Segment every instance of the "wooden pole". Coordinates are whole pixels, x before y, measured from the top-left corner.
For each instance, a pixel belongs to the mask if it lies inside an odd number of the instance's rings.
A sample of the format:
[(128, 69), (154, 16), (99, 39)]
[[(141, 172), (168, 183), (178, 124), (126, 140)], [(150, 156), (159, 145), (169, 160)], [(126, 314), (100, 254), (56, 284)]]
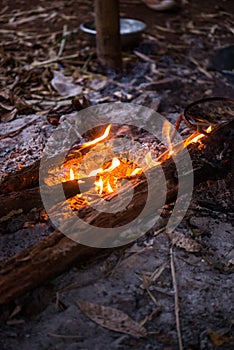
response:
[(121, 43), (120, 38), (119, 6), (119, 0), (95, 0), (95, 22), (97, 34), (96, 38), (96, 42), (97, 52), (98, 58), (101, 64), (108, 69), (113, 69), (121, 71), (122, 67)]

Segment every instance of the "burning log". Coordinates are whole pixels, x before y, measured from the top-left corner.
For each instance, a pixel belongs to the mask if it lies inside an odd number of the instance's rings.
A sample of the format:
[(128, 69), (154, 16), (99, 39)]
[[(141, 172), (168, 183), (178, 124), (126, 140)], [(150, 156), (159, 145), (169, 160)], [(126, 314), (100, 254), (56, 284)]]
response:
[[(81, 260), (91, 255), (94, 255), (103, 250), (90, 247), (86, 247), (71, 240), (55, 230), (53, 234), (32, 246), (10, 258), (0, 263), (0, 283), (1, 297), (0, 304), (4, 304), (10, 302), (15, 298), (47, 281), (61, 273), (77, 260)], [(231, 171), (232, 151), (231, 146), (233, 137), (234, 121), (230, 122), (215, 130), (211, 134), (202, 136), (202, 143), (198, 148), (199, 145), (191, 143), (188, 147), (193, 162), (194, 172), (194, 181), (196, 185), (204, 181), (212, 179), (221, 179), (225, 177), (227, 173)], [(143, 174), (131, 177), (131, 184), (126, 184), (118, 194), (124, 197), (132, 185), (134, 188), (134, 193), (132, 201), (128, 206), (128, 210), (121, 212), (117, 219), (113, 214), (110, 222), (110, 215), (107, 219), (103, 214), (89, 208), (85, 207), (78, 211), (78, 215), (91, 224), (98, 227), (113, 227), (118, 226), (119, 222), (123, 223), (131, 221), (139, 210), (141, 210), (148, 191), (147, 180)], [(178, 192), (178, 180), (174, 161), (169, 155), (167, 151), (160, 159), (161, 164), (166, 178), (167, 188), (167, 197), (166, 201), (169, 203), (174, 201)], [(23, 205), (21, 204), (27, 200), (28, 204), (27, 209), (34, 206), (34, 200), (29, 198), (33, 193), (39, 204), (41, 204), (39, 198), (39, 188), (35, 188), (19, 193), (11, 194), (7, 203), (8, 209), (15, 201), (19, 210)], [(75, 179), (64, 184), (64, 191), (67, 198), (72, 197), (79, 192), (79, 187)], [(159, 190), (161, 186), (161, 178), (155, 178), (155, 185), (150, 190), (160, 208), (159, 194)], [(174, 155), (179, 163), (183, 161), (181, 158), (181, 151)], [(110, 203), (115, 196), (114, 192), (109, 195), (108, 199)], [(148, 170), (150, 176), (158, 166)], [(186, 182), (185, 180), (183, 192), (186, 194)], [(53, 193), (54, 187), (51, 185), (51, 196)], [(155, 212), (148, 211), (149, 217)], [(178, 148), (182, 145), (176, 145), (174, 149)], [(1, 199), (4, 204), (4, 194)], [(104, 239), (113, 239), (108, 236)]]
[[(0, 195), (1, 208), (0, 209), (0, 223), (8, 219), (7, 218), (12, 216), (11, 213), (26, 213), (35, 208), (39, 209), (43, 207), (43, 203), (41, 198), (40, 191), (39, 186), (21, 191), (16, 192), (16, 191), (6, 194)], [(78, 184), (78, 180), (70, 180), (62, 184), (63, 188), (66, 198), (70, 198), (80, 193), (79, 185)], [(46, 189), (48, 197), (53, 197), (54, 193), (56, 193), (58, 189), (58, 185), (53, 185), (55, 186), (51, 186), (50, 190)], [(88, 191), (95, 179), (91, 177), (81, 181), (84, 182), (85, 180), (85, 185)], [(84, 189), (84, 183), (83, 186)]]

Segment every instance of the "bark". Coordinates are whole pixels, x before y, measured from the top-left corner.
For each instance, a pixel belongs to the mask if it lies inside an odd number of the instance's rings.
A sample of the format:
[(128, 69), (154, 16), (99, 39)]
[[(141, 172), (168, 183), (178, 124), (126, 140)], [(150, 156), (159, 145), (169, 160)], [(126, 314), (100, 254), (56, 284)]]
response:
[(95, 0), (95, 22), (97, 34), (96, 37), (96, 43), (98, 59), (103, 66), (107, 68), (119, 70), (121, 71), (122, 67), (121, 46), (120, 35), (119, 12), (118, 0)]
[(37, 186), (38, 186), (39, 180), (39, 174), (40, 160), (36, 161), (36, 162), (29, 166), (27, 166), (8, 175), (1, 181), (0, 186), (0, 194), (6, 194), (11, 192), (18, 191), (22, 190), (26, 188), (31, 188)]
[[(20, 210), (21, 212), (26, 213), (35, 208), (39, 209), (43, 208), (43, 204), (40, 193), (40, 189), (37, 185), (37, 187), (16, 192), (16, 191), (6, 194), (0, 195), (0, 201), (1, 205), (0, 210), (0, 222), (7, 218), (9, 214), (13, 211), (15, 212)], [(65, 194), (66, 198), (70, 198), (80, 193), (80, 191), (77, 180), (71, 180), (73, 181), (68, 181), (62, 184), (63, 186), (63, 190)], [(58, 187), (59, 186), (55, 185), (50, 187), (46, 187), (46, 193), (49, 198), (53, 197), (58, 191)], [(93, 177), (91, 177), (81, 181), (85, 182), (86, 189), (87, 191), (95, 180)], [(43, 191), (43, 187), (41, 187), (41, 191)]]

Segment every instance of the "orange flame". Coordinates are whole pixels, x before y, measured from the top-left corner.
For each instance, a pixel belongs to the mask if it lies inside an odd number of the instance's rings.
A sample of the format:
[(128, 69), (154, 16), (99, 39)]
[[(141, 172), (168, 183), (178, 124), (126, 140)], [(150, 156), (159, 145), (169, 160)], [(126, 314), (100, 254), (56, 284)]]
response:
[(134, 169), (131, 173), (130, 176), (134, 176), (140, 174), (142, 174), (143, 170), (142, 168), (138, 168)]
[(121, 163), (119, 159), (115, 157), (112, 160), (111, 165), (107, 168), (106, 169), (100, 168), (93, 171), (88, 175), (94, 176), (97, 175), (99, 176), (99, 179), (95, 182), (96, 190), (100, 195), (104, 193), (102, 192), (110, 193), (114, 192), (114, 190), (111, 185), (110, 182), (110, 178), (111, 174), (110, 173), (115, 169), (120, 166)]
[(145, 157), (145, 160), (146, 164), (148, 167), (149, 168), (162, 164), (160, 163), (162, 162), (154, 161), (152, 158), (151, 152), (148, 152)]
[(187, 138), (184, 142), (184, 147), (186, 147), (192, 143), (196, 143), (204, 137), (205, 135), (201, 133), (202, 134), (193, 133), (192, 135)]
[(169, 152), (169, 155), (173, 155), (174, 154), (172, 142), (171, 137), (171, 124), (166, 120), (163, 125), (162, 130), (162, 135), (167, 143), (168, 148)]
[(70, 168), (70, 180), (74, 180), (75, 178), (74, 173), (72, 168)]
[[(120, 184), (119, 180), (126, 178), (133, 177), (143, 173), (144, 169), (140, 167), (137, 167), (135, 163), (120, 158), (114, 157), (111, 161), (106, 162), (103, 166), (90, 172), (88, 177), (96, 177), (95, 186), (96, 192), (100, 195), (110, 194), (117, 190), (117, 188)], [(162, 135), (168, 146), (168, 150), (162, 154), (155, 160), (152, 159), (151, 152), (148, 152), (145, 157), (145, 170), (159, 165), (189, 145), (193, 143), (197, 143), (199, 142), (198, 149), (204, 145), (200, 142), (200, 140), (207, 135), (205, 133), (211, 133), (214, 127), (210, 126), (203, 133), (195, 132), (190, 136), (186, 139), (177, 143), (173, 144), (173, 133), (171, 133), (171, 127), (169, 122), (165, 122), (163, 126)], [(112, 124), (108, 125), (103, 134), (103, 135), (87, 143), (83, 144), (82, 148), (92, 146), (100, 142), (105, 140), (109, 135)], [(70, 169), (70, 180), (74, 180), (75, 177), (73, 169)]]
[(135, 166), (137, 165), (133, 163), (120, 158), (115, 157), (108, 163), (108, 167), (106, 163), (102, 168), (100, 168), (92, 171), (88, 176), (95, 176), (98, 178), (95, 182), (95, 188), (96, 192), (100, 195), (108, 194), (112, 193), (117, 190), (119, 184), (119, 180), (123, 179), (127, 177), (132, 177), (143, 172), (143, 169)]
[(108, 193), (113, 193), (114, 191), (111, 186), (109, 182), (109, 180), (107, 184), (107, 189)]
[(86, 148), (94, 145), (102, 141), (103, 141), (109, 136), (110, 130), (112, 126), (112, 124), (109, 124), (105, 130), (105, 131), (102, 136), (99, 137), (93, 140), (83, 144), (82, 147), (82, 148)]
[(211, 132), (213, 129), (214, 128), (210, 125), (206, 130), (206, 133), (211, 133)]
[(112, 163), (110, 167), (102, 171), (105, 172), (110, 172), (116, 168), (121, 164), (118, 158), (114, 157), (112, 160)]

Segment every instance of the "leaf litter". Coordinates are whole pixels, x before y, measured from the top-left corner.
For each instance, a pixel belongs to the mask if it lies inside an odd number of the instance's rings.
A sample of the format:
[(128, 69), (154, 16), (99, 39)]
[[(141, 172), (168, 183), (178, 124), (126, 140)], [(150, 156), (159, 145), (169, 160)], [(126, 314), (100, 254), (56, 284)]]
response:
[(182, 233), (175, 231), (167, 234), (170, 240), (172, 245), (177, 247), (183, 249), (188, 252), (197, 252), (201, 251), (202, 247), (202, 245), (194, 240), (192, 237), (189, 237)]

